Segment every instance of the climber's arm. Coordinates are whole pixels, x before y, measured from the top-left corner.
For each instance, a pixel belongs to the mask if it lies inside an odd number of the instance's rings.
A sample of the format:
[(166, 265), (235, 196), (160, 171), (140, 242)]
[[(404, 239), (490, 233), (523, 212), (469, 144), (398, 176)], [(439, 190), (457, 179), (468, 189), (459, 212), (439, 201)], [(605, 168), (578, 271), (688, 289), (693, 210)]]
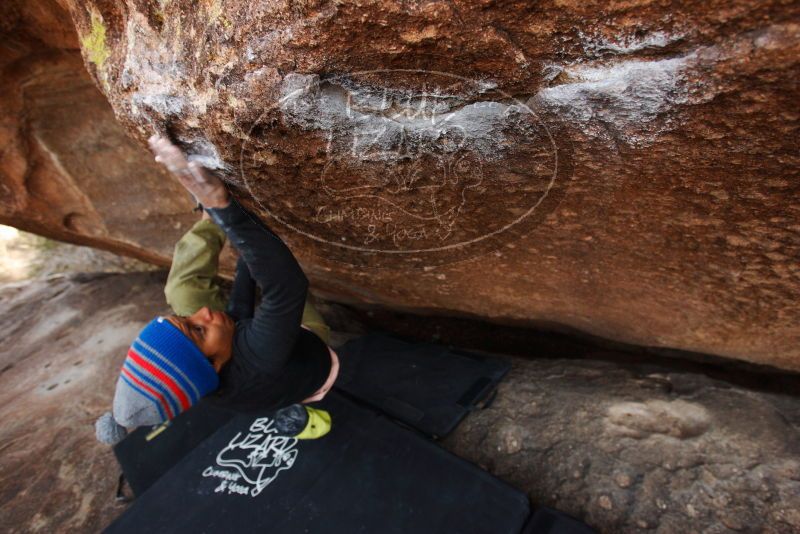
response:
[(237, 262), (234, 282), (226, 311), (235, 321), (252, 318), (255, 299), (256, 285), (250, 274), (249, 269), (243, 257), (240, 256)]
[[(316, 311), (306, 304), (308, 281), (293, 255), (283, 241), (260, 221), (232, 199), (222, 181), (195, 162), (189, 162), (183, 152), (166, 138), (155, 135), (149, 139), (150, 147), (156, 155), (156, 160), (164, 164), (207, 210), (214, 220), (231, 240), (246, 263), (250, 274), (262, 290), (262, 300), (243, 334), (245, 348), (250, 352), (255, 364), (265, 372), (277, 372), (281, 370), (293, 347), (305, 312), (311, 316)], [(325, 333), (321, 317), (313, 317), (312, 321), (322, 337)]]
[(246, 354), (247, 359), (262, 372), (277, 375), (283, 368), (291, 353), (299, 332), (307, 295), (308, 281), (292, 253), (283, 241), (252, 214), (248, 212), (234, 199), (230, 199), (227, 206), (219, 208), (209, 208), (209, 213), (232, 241), (245, 261), (253, 278), (261, 289), (262, 297), (251, 321), (245, 325), (241, 335), (242, 344), (238, 347)]
[[(225, 304), (214, 278), (217, 272), (219, 253), (224, 243), (225, 235), (213, 222), (204, 217), (176, 245), (173, 263), (165, 290), (167, 301), (178, 315), (188, 315), (205, 305), (218, 310), (224, 309)], [(222, 207), (228, 204), (229, 195), (227, 190), (219, 179), (203, 172), (198, 163), (188, 162), (183, 152), (166, 138), (154, 135), (148, 141), (157, 161), (165, 165), (204, 207)]]

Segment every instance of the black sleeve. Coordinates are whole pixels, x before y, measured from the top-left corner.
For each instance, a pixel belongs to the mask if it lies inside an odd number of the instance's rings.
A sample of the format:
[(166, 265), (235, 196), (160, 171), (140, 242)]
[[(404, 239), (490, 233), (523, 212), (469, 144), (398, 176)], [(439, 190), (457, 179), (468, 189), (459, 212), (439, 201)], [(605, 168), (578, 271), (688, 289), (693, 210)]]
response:
[(226, 312), (237, 321), (253, 317), (253, 310), (255, 299), (256, 284), (251, 275), (249, 269), (243, 256), (240, 255), (237, 262), (235, 276), (233, 285), (227, 307)]
[(244, 259), (252, 277), (261, 289), (262, 298), (253, 318), (237, 331), (237, 344), (247, 359), (261, 372), (276, 374), (282, 370), (299, 333), (308, 287), (308, 280), (291, 252), (282, 240), (232, 198), (230, 204), (226, 208), (208, 209), (209, 214), (223, 230)]

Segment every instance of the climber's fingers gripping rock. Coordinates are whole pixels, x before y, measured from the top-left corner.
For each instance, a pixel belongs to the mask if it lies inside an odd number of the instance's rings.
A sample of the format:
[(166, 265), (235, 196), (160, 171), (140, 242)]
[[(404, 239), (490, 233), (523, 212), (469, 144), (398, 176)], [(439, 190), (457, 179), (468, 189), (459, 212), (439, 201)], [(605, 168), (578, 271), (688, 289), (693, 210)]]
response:
[(184, 153), (167, 138), (159, 135), (153, 135), (148, 140), (151, 149), (155, 156), (155, 160), (165, 165), (170, 172), (174, 173), (182, 185), (206, 208), (219, 208), (227, 206), (229, 202), (229, 195), (227, 189), (221, 180), (197, 163), (188, 161)]

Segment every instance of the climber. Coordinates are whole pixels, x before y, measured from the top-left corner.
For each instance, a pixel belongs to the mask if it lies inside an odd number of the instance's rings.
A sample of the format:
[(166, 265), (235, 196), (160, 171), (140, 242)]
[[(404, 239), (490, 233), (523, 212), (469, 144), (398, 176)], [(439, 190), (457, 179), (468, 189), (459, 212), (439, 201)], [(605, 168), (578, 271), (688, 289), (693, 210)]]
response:
[[(116, 384), (113, 411), (105, 413), (96, 423), (97, 440), (113, 445), (127, 435), (126, 427), (158, 424), (170, 420), (205, 397), (211, 402), (237, 411), (272, 410), (275, 426), (280, 433), (300, 439), (312, 439), (324, 436), (332, 426), (328, 412), (307, 405), (324, 397), (338, 376), (338, 356), (328, 345), (330, 330), (307, 298), (308, 281), (293, 255), (283, 241), (243, 207), (229, 193), (222, 181), (197, 163), (188, 161), (183, 152), (164, 137), (154, 136), (148, 140), (157, 161), (165, 165), (198, 202), (204, 216), (178, 241), (165, 288), (166, 300), (176, 314), (153, 319), (141, 331), (129, 349)], [(227, 235), (240, 254), (231, 296), (227, 305), (215, 280), (219, 254)], [(262, 300), (254, 312), (255, 284), (261, 287)]]

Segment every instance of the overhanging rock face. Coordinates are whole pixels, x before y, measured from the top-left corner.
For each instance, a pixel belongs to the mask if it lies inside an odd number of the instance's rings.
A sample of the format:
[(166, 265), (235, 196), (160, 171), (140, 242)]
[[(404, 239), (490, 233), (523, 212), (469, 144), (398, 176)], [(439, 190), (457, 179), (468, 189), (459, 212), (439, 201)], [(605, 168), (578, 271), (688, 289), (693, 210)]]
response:
[(291, 244), (316, 286), (332, 297), (422, 311), (475, 315), (497, 321), (568, 327), (628, 342), (708, 352), (800, 370), (800, 266), (800, 218), (798, 168), (800, 5), (774, 2), (689, 3), (669, 10), (653, 4), (431, 2), (412, 6), (391, 2), (156, 2), (69, 2), (86, 65), (128, 132), (142, 142), (155, 131), (169, 134), (193, 156), (221, 176)]

